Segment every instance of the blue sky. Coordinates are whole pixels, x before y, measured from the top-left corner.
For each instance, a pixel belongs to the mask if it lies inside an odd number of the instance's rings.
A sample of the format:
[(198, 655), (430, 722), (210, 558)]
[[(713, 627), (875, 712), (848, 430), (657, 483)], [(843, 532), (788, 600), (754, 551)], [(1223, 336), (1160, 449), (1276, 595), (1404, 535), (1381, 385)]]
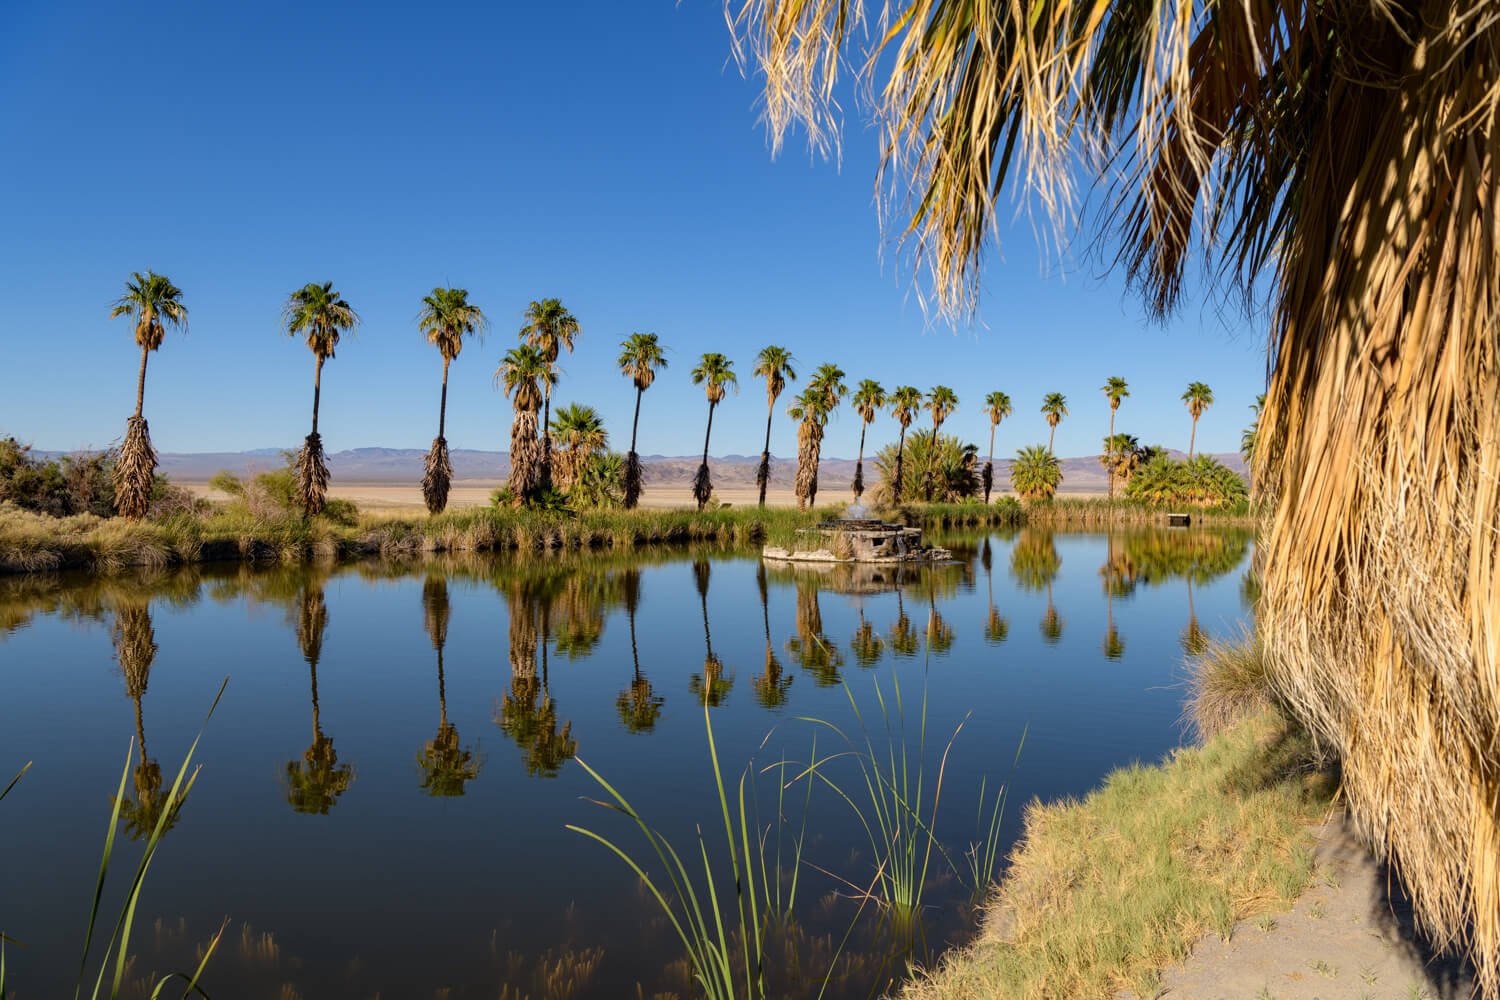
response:
[[(788, 344), (807, 368), (834, 360), (855, 380), (952, 385), (962, 400), (948, 427), (981, 444), (988, 429), (979, 406), (985, 391), (1006, 389), (1017, 413), (1001, 430), (998, 451), (1045, 439), (1041, 395), (1062, 390), (1072, 411), (1056, 435), (1060, 455), (1096, 453), (1109, 415), (1098, 386), (1117, 373), (1133, 386), (1117, 425), (1145, 441), (1185, 448), (1190, 421), (1178, 397), (1189, 380), (1210, 382), (1218, 399), (1199, 427), (1200, 448), (1233, 451), (1265, 376), (1263, 320), (1242, 320), (1193, 295), (1169, 324), (1149, 323), (1136, 299), (1092, 261), (1040, 258), (1026, 216), (1008, 220), (987, 265), (980, 325), (956, 330), (929, 322), (878, 229), (873, 196), (875, 134), (851, 112), (842, 164), (813, 158), (795, 141), (773, 162), (756, 112), (756, 86), (735, 68), (719, 0), (582, 0), (552, 3), (56, 3), (10, 0), (0, 35), (0, 219), (0, 292), (10, 304), (1, 319), (0, 430), (52, 450), (115, 442), (132, 407), (137, 357), (128, 323), (107, 314), (131, 270), (167, 272), (184, 290), (192, 327), (152, 357), (145, 406), (157, 447), (169, 452), (294, 446), (308, 430), (312, 355), (277, 328), (286, 293), (311, 280), (334, 280), (365, 323), (325, 370), (321, 425), (327, 447), (426, 447), (436, 430), (440, 361), (414, 327), (420, 298), (436, 284), (464, 286), (494, 320), (488, 339), (468, 347), (452, 369), (447, 437), (454, 448), (506, 448), (511, 410), (490, 380), (530, 298), (561, 296), (584, 326), (556, 396), (597, 405), (623, 451), (634, 393), (613, 365), (620, 341), (633, 330), (654, 330), (671, 349), (671, 366), (644, 399), (640, 451), (683, 455), (701, 449), (705, 400), (687, 376), (699, 352), (720, 350), (735, 360), (742, 382), (715, 419), (714, 453), (759, 453), (765, 394), (749, 376), (755, 351), (768, 342)], [(824, 455), (853, 456), (859, 421), (847, 410), (830, 426)], [(781, 412), (772, 451), (794, 454), (794, 428)], [(872, 445), (894, 433), (885, 420), (872, 429)]]

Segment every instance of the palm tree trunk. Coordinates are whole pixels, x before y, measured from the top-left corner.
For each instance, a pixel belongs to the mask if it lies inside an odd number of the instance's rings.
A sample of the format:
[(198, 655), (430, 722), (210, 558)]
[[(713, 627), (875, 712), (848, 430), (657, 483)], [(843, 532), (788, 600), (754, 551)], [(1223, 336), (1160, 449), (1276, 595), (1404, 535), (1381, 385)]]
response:
[(938, 449), (938, 437), (942, 421), (934, 418), (934, 433), (923, 478), (923, 499), (929, 502), (933, 501), (934, 483), (933, 473)]
[(984, 501), (987, 506), (990, 502), (993, 479), (993, 463), (994, 443), (997, 425), (993, 420), (992, 422), (987, 463), (984, 475)]
[(1050, 425), (1049, 442), (1048, 450), (1049, 454), (1053, 454), (1053, 445), (1055, 437), (1055, 433), (1056, 423)]
[(892, 504), (899, 504), (902, 498), (904, 462), (904, 442), (907, 426), (902, 423), (898, 441), (898, 447), (892, 491)]
[(437, 650), (437, 665), (440, 708), (440, 730), (447, 727), (444, 668), (443, 651), (440, 646)]
[(323, 365), (323, 357), (315, 354), (315, 381), (312, 414), (312, 434), (316, 435), (318, 431), (318, 421), (320, 398), (321, 369)]
[(139, 419), (143, 414), (143, 400), (149, 350), (143, 347), (138, 379), (137, 401), (134, 416)]
[(445, 435), (445, 424), (446, 402), (448, 387), (448, 378), (450, 361), (445, 357), (443, 363), (443, 369), (440, 408), (439, 438), (442, 439)]
[(552, 481), (552, 446), (550, 426), (550, 386), (544, 386), (544, 407), (542, 424), (540, 429), (542, 446), (542, 451), (540, 484), (543, 488), (551, 486)]
[(868, 423), (862, 421), (860, 440), (857, 459), (856, 469), (852, 485), (853, 496), (857, 505), (864, 491), (862, 468), (862, 460)]
[(1189, 461), (1193, 458), (1195, 446), (1196, 429), (1196, 425), (1198, 421), (1198, 417), (1195, 413), (1192, 418), (1192, 429), (1190, 437), (1190, 445), (1188, 455)]
[(712, 485), (708, 462), (713, 415), (716, 404), (710, 400), (702, 461), (694, 479), (693, 492), (699, 511), (703, 510), (712, 495)]
[(624, 473), (623, 505), (625, 509), (634, 509), (638, 504), (641, 487), (641, 472), (637, 449), (637, 434), (642, 395), (644, 390), (638, 386), (632, 425), (631, 447), (627, 457)]
[(1114, 498), (1114, 482), (1115, 478), (1114, 461), (1114, 435), (1113, 431), (1115, 418), (1115, 409), (1111, 407), (1109, 430), (1109, 434), (1106, 440), (1106, 464), (1108, 479), (1108, 495), (1111, 502)]
[(765, 508), (770, 470), (769, 445), (774, 414), (774, 399), (768, 403), (768, 415), (766, 429), (765, 442), (757, 475), (757, 479), (759, 490), (759, 504), (760, 508)]

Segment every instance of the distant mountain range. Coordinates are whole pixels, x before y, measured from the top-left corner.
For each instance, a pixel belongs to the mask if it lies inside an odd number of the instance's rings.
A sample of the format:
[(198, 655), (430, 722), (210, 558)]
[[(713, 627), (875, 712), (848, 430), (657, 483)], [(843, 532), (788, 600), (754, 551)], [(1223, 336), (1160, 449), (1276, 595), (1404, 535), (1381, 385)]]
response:
[[(375, 485), (419, 483), (423, 474), (425, 449), (358, 448), (330, 454), (327, 458), (331, 476), (340, 482)], [(182, 482), (204, 482), (223, 469), (243, 476), (280, 465), (280, 449), (259, 449), (241, 452), (189, 453), (161, 453), (161, 471)], [(508, 453), (461, 449), (450, 452), (456, 481), (499, 483), (509, 474)], [(1066, 492), (1104, 492), (1108, 487), (1105, 472), (1095, 456), (1061, 459)], [(697, 456), (642, 456), (647, 484), (689, 482), (698, 466)], [(759, 456), (727, 455), (709, 459), (715, 480), (720, 486), (753, 486)], [(824, 458), (820, 464), (820, 489), (829, 491), (847, 487), (852, 479), (855, 461), (841, 458)], [(792, 488), (796, 460), (772, 458), (772, 488)], [(1244, 477), (1246, 467), (1239, 453), (1213, 455)], [(1008, 484), (1010, 460), (996, 461), (995, 483), (998, 488)], [(867, 465), (866, 480), (873, 483), (873, 469)], [(1173, 451), (1172, 456), (1182, 458), (1184, 453)]]

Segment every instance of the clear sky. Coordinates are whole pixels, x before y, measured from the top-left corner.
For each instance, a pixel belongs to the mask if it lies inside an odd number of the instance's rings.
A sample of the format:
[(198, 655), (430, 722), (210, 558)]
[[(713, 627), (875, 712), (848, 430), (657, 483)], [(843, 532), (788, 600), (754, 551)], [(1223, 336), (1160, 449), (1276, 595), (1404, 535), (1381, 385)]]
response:
[[(133, 405), (137, 357), (128, 322), (107, 317), (129, 271), (155, 268), (183, 287), (192, 327), (152, 357), (145, 409), (161, 451), (220, 451), (295, 446), (308, 429), (313, 362), (306, 347), (277, 328), (286, 294), (310, 280), (333, 280), (365, 321), (325, 370), (321, 429), (329, 450), (371, 446), (426, 448), (436, 430), (440, 359), (414, 327), (421, 297), (436, 284), (463, 286), (494, 321), (487, 340), (467, 347), (452, 369), (447, 435), (453, 448), (506, 449), (511, 410), (491, 379), (530, 299), (561, 296), (584, 328), (555, 396), (598, 406), (620, 450), (627, 446), (633, 391), (614, 366), (620, 340), (634, 329), (659, 333), (672, 364), (645, 397), (640, 452), (689, 455), (701, 448), (705, 401), (687, 374), (701, 351), (722, 351), (734, 359), (742, 380), (714, 420), (714, 454), (760, 452), (765, 393), (750, 376), (754, 353), (767, 342), (789, 345), (806, 368), (834, 360), (855, 380), (953, 386), (961, 403), (947, 427), (983, 444), (982, 395), (997, 387), (1012, 395), (1017, 414), (1000, 429), (999, 451), (1045, 439), (1041, 395), (1064, 391), (1072, 412), (1056, 435), (1059, 455), (1097, 453), (1109, 415), (1098, 386), (1117, 373), (1132, 384), (1117, 425), (1147, 442), (1186, 448), (1190, 420), (1178, 397), (1189, 380), (1208, 381), (1218, 400), (1199, 426), (1201, 449), (1232, 452), (1265, 377), (1263, 319), (1241, 320), (1194, 296), (1168, 325), (1147, 322), (1138, 301), (1091, 260), (1039, 258), (1027, 217), (1009, 218), (987, 266), (981, 324), (957, 330), (929, 322), (879, 233), (873, 197), (875, 134), (851, 110), (842, 164), (815, 159), (794, 142), (773, 162), (756, 112), (757, 87), (734, 67), (720, 0), (558, 0), (552, 3), (74, 2), (8, 0), (0, 20), (0, 293), (9, 304), (0, 317), (0, 430), (50, 450), (116, 442)], [(830, 426), (823, 454), (853, 457), (859, 420), (847, 409)], [(795, 431), (780, 412), (772, 452), (795, 454)], [(871, 444), (887, 441), (895, 424), (878, 422)]]

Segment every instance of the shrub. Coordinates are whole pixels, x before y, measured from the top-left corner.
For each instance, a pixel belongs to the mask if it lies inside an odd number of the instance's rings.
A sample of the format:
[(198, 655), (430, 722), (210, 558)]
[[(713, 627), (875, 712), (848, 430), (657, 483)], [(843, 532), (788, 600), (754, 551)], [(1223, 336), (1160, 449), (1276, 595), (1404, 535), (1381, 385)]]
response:
[[(977, 462), (977, 446), (965, 443), (953, 435), (937, 435), (936, 455), (933, 451), (934, 431), (915, 431), (907, 437), (903, 462), (903, 501), (920, 500), (939, 503), (953, 503), (975, 496), (982, 488)], [(876, 506), (891, 504), (897, 452), (897, 445), (891, 444), (880, 449), (875, 455), (874, 464), (880, 481), (872, 493)], [(929, 462), (933, 463), (931, 492), (923, 492), (924, 480)]]
[(622, 485), (624, 472), (624, 456), (615, 452), (593, 454), (586, 459), (576, 480), (567, 492), (571, 505), (578, 509), (620, 509), (623, 505), (624, 494)]
[(1011, 468), (1011, 483), (1016, 493), (1027, 500), (1049, 500), (1054, 497), (1061, 482), (1062, 474), (1059, 461), (1051, 451), (1039, 445), (1035, 445), (1019, 450)]
[(1157, 455), (1141, 466), (1126, 485), (1127, 498), (1158, 505), (1187, 505), (1216, 508), (1232, 506), (1248, 500), (1248, 487), (1239, 475), (1212, 457), (1201, 455), (1186, 461), (1177, 461), (1165, 455)]
[(22, 444), (13, 437), (0, 438), (0, 502), (9, 502), (22, 509), (55, 517), (89, 514), (108, 518), (113, 512), (114, 496), (111, 472), (115, 454), (109, 451), (64, 456), (61, 460), (43, 460), (32, 455), (30, 446)]

